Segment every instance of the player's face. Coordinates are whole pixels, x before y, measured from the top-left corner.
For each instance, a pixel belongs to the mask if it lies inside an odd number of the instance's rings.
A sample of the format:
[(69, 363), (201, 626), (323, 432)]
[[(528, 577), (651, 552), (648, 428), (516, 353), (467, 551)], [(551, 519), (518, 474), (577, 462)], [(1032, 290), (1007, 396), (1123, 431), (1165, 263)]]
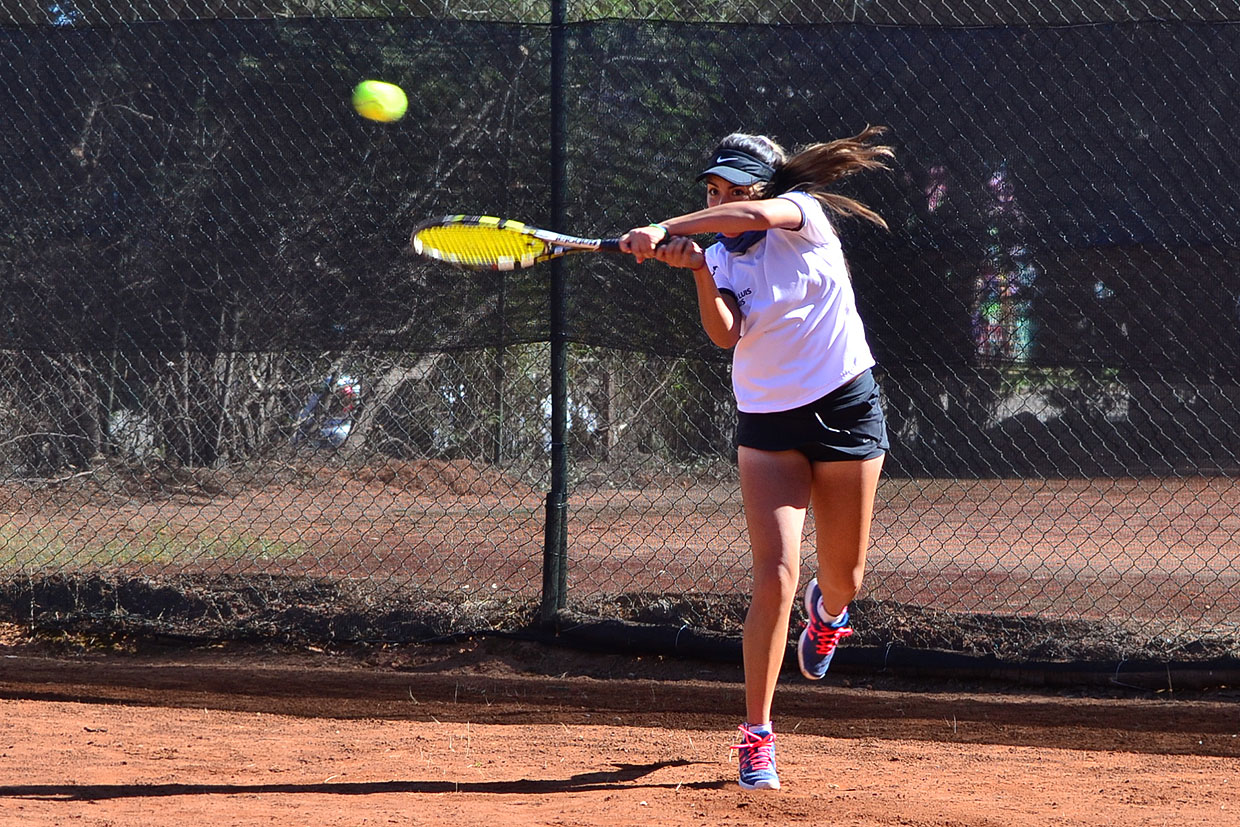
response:
[(742, 186), (733, 184), (718, 176), (710, 175), (705, 180), (707, 207), (714, 206), (735, 201), (750, 200), (754, 197), (754, 186)]

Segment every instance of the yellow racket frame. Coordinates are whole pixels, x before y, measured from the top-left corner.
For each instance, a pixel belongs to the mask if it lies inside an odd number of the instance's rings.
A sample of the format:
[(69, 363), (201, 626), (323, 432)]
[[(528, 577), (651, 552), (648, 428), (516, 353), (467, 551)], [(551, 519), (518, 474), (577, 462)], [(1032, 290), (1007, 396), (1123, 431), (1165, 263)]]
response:
[(533, 227), (520, 222), (491, 216), (462, 214), (446, 216), (428, 221), (416, 227), (411, 236), (411, 247), (417, 254), (464, 268), (488, 270), (512, 270), (525, 268), (573, 253), (594, 252), (619, 252), (618, 239), (591, 239), (559, 234)]

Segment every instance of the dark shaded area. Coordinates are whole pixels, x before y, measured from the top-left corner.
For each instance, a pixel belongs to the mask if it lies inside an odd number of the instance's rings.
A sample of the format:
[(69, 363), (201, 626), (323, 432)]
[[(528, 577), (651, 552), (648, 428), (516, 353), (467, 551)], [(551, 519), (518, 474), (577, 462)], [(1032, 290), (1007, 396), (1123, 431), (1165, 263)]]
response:
[[(56, 575), (0, 581), (0, 617), (26, 619), (43, 633), (78, 634), (186, 643), (217, 641), (268, 641), (317, 646), (379, 646), (460, 639), (481, 635), (541, 640), (603, 652), (662, 655), (739, 664), (741, 623), (749, 599), (744, 594), (622, 594), (576, 601), (550, 624), (538, 623), (538, 599), (473, 599), (458, 592), (378, 593), (337, 582), (254, 576), (183, 576), (157, 579), (99, 575), (80, 578)], [(968, 674), (1038, 682), (1107, 679), (1110, 673), (1142, 676), (1170, 669), (1191, 673), (1180, 682), (1218, 682), (1240, 670), (1235, 655), (1240, 640), (1224, 628), (1213, 634), (1191, 632), (1187, 624), (1166, 623), (1157, 639), (1149, 637), (1148, 624), (1108, 618), (1076, 619), (951, 611), (861, 597), (853, 603), (859, 634), (837, 657), (844, 668)], [(794, 622), (785, 666), (795, 671), (794, 641), (800, 630)]]

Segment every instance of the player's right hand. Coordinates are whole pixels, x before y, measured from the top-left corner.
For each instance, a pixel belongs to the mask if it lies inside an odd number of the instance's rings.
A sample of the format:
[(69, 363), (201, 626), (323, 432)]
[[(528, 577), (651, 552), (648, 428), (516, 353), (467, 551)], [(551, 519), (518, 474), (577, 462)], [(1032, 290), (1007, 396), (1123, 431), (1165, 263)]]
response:
[(619, 243), (621, 251), (632, 254), (639, 263), (656, 256), (656, 248), (659, 243), (664, 241), (667, 236), (666, 230), (657, 225), (651, 225), (632, 229), (619, 238)]

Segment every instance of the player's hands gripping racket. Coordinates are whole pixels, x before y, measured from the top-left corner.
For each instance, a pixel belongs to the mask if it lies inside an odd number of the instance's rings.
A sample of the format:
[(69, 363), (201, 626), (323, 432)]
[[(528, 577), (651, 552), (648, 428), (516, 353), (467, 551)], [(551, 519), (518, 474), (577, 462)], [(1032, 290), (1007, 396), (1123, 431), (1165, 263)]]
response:
[(451, 215), (424, 222), (412, 231), (411, 244), (413, 251), (423, 256), (447, 262), (461, 267), (484, 270), (511, 270), (525, 268), (573, 253), (607, 252), (620, 253), (619, 239), (589, 239), (559, 234), (529, 226), (520, 222), (487, 216)]

